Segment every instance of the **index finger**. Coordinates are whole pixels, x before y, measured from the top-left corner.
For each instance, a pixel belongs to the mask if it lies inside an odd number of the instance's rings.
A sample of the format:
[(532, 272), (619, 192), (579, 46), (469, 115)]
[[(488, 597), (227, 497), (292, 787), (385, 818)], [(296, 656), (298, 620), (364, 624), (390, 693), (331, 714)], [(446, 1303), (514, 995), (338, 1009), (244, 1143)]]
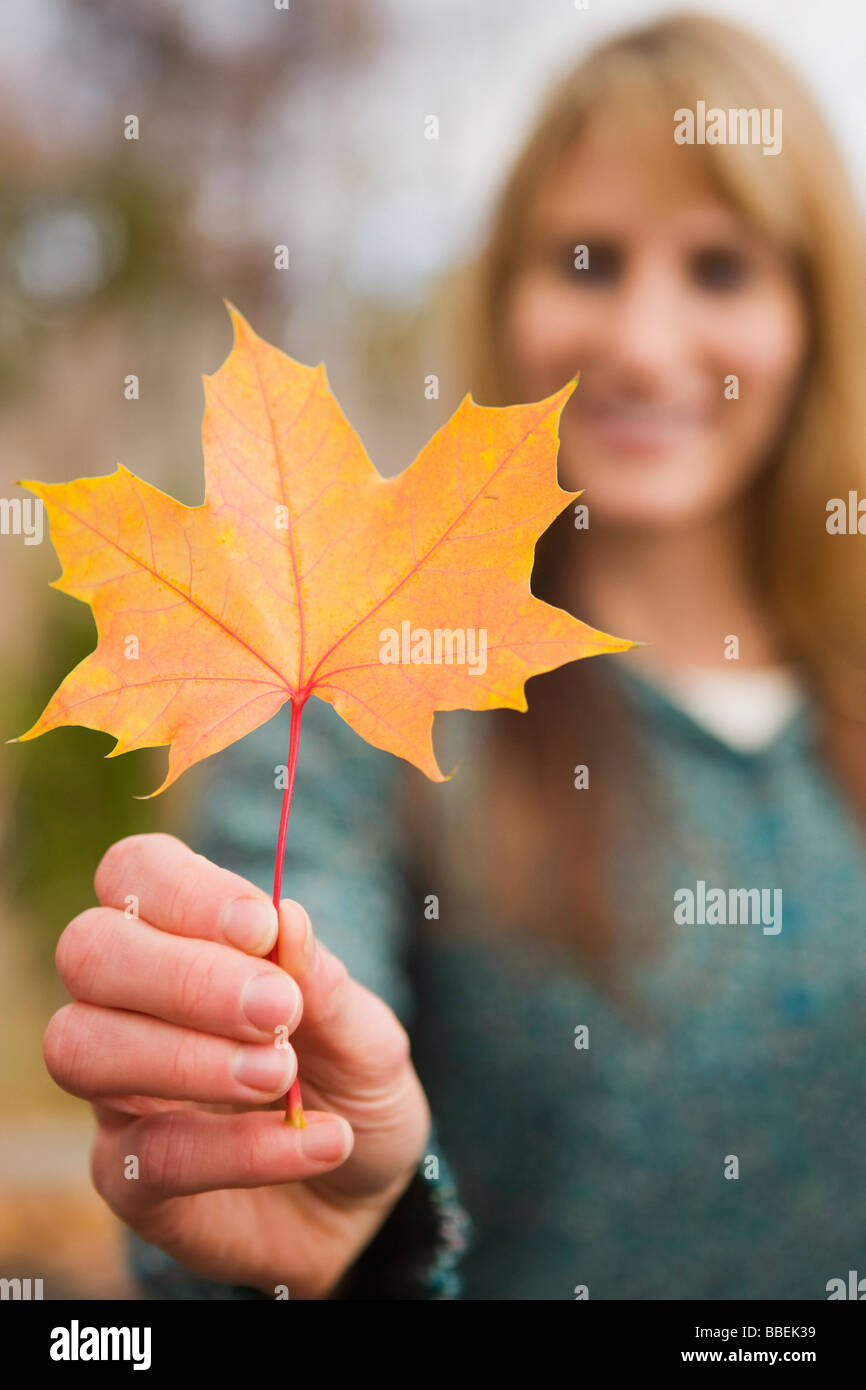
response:
[(255, 956), (267, 956), (276, 939), (278, 920), (274, 906), (262, 890), (238, 875), (214, 864), (175, 837), (161, 832), (129, 836), (110, 845), (97, 868), (94, 884), (101, 905), (112, 907), (142, 919), (157, 928), (176, 935), (204, 939), (231, 945)]

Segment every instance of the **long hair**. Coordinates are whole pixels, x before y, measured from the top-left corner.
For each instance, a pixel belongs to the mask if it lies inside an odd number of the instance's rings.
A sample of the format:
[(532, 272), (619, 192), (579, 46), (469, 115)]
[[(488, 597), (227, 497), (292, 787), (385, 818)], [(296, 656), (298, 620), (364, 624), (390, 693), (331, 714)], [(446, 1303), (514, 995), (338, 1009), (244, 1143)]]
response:
[[(524, 399), (504, 352), (503, 309), (525, 253), (537, 196), (597, 112), (620, 122), (624, 140), (640, 139), (643, 131), (667, 131), (671, 161), (685, 155), (716, 192), (791, 257), (798, 270), (809, 323), (808, 360), (782, 434), (772, 447), (758, 485), (753, 564), (782, 646), (812, 685), (823, 713), (828, 757), (861, 814), (866, 806), (866, 764), (863, 731), (866, 660), (866, 566), (861, 537), (827, 534), (827, 503), (854, 490), (866, 497), (866, 417), (862, 222), (838, 152), (802, 83), (759, 40), (726, 22), (682, 14), (615, 37), (567, 72), (549, 95), (499, 194), (485, 244), (458, 286), (458, 352), (475, 399), (487, 405), (507, 405)], [(518, 920), (567, 940), (591, 971), (603, 978), (616, 958), (616, 936), (603, 873), (606, 849), (619, 833), (625, 801), (657, 822), (652, 788), (641, 774), (629, 720), (600, 679), (598, 664), (627, 658), (607, 657), (578, 662), (529, 683), (529, 712), (492, 711), (488, 790), (477, 810), (473, 862), (486, 882), (485, 901), (496, 900), (496, 921)], [(710, 107), (783, 109), (784, 150), (771, 159), (750, 145), (675, 146), (672, 113), (701, 99)], [(537, 548), (532, 591), (565, 607), (561, 577), (580, 546), (566, 514), (549, 530)], [(565, 764), (591, 764), (591, 795), (575, 792)]]

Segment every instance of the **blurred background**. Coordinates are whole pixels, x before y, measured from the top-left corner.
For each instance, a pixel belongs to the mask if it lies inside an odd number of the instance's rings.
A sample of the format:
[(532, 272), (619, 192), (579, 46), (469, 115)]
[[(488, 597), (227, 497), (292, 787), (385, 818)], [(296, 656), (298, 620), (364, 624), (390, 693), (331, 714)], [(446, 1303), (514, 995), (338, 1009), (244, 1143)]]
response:
[[(190, 505), (202, 501), (201, 373), (215, 371), (231, 345), (223, 298), (232, 300), (260, 333), (306, 364), (326, 363), (331, 386), (382, 472), (402, 470), (468, 389), (454, 344), (459, 336), (461, 273), (482, 241), (491, 201), (545, 88), (587, 47), (617, 29), (682, 6), (623, 0), (336, 0), (207, 0), (1, 0), (0, 13), (0, 498), (24, 497), (17, 479), (61, 480), (113, 471), (117, 461)], [(66, 999), (52, 966), (55, 942), (67, 919), (93, 902), (92, 873), (108, 842), (132, 831), (166, 828), (183, 835), (195, 812), (199, 769), (155, 802), (134, 799), (161, 781), (165, 754), (157, 749), (103, 762), (114, 741), (90, 730), (64, 729), (25, 745), (0, 746), (0, 837), (4, 867), (0, 907), (0, 1276), (42, 1277), (47, 1297), (131, 1297), (117, 1225), (88, 1185), (89, 1111), (53, 1086), (41, 1064), (41, 1035), (49, 1015)], [(31, 726), (62, 677), (96, 642), (90, 609), (48, 588), (59, 569), (49, 538), (31, 545), (7, 522), (0, 538), (0, 628), (3, 640), (0, 740)], [(719, 10), (769, 36), (816, 90), (866, 202), (866, 32), (859, 0), (728, 0)], [(440, 399), (425, 399), (425, 376), (439, 376)], [(276, 268), (277, 247), (289, 248), (289, 268)], [(124, 388), (137, 376), (138, 399)]]

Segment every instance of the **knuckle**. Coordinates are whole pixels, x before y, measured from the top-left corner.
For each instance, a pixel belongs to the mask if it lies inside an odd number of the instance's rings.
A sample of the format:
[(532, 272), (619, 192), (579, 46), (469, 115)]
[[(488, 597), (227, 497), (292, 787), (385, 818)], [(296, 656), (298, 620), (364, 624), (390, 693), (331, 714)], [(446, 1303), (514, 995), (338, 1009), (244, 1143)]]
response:
[(95, 873), (94, 882), (95, 891), (101, 902), (114, 895), (128, 880), (131, 870), (149, 856), (156, 855), (170, 845), (184, 843), (176, 837), (164, 832), (143, 832), (124, 837), (112, 843), (104, 853)]
[(64, 1006), (55, 1013), (49, 1021), (43, 1037), (43, 1059), (47, 1069), (53, 1080), (64, 1089), (68, 1089), (77, 1080), (81, 1078), (81, 1052), (83, 1041), (79, 1006), (73, 1003)]
[(206, 1043), (205, 1039), (181, 1029), (177, 1038), (169, 1044), (165, 1065), (165, 1076), (170, 1095), (189, 1098), (199, 1098), (203, 1087), (199, 1084), (203, 1070), (202, 1044)]
[(181, 926), (189, 923), (196, 901), (200, 894), (200, 866), (195, 866), (198, 872), (188, 872), (198, 856), (192, 856), (190, 863), (186, 865), (185, 869), (176, 873), (167, 904), (167, 920), (174, 925)]
[(210, 954), (199, 950), (189, 952), (189, 958), (180, 970), (176, 984), (178, 1004), (182, 1017), (194, 1020), (200, 1018), (208, 1001), (216, 998), (218, 968), (217, 963)]
[(90, 1174), (92, 1183), (98, 1195), (109, 1203), (109, 1194), (113, 1192), (115, 1185), (112, 1181), (113, 1174), (111, 1157), (112, 1148), (101, 1129), (97, 1127), (90, 1154)]
[(396, 1074), (409, 1065), (411, 1060), (411, 1042), (407, 1032), (389, 1005), (383, 1005), (390, 1017), (386, 1022), (388, 1026), (383, 1027), (381, 1034), (377, 1039), (376, 1048), (377, 1063), (380, 1070)]
[(359, 1087), (378, 1091), (382, 1086), (391, 1087), (398, 1078), (411, 1067), (411, 1046), (408, 1034), (391, 1008), (382, 999), (375, 999), (380, 1012), (371, 1014), (371, 1026), (360, 1039), (353, 1056), (353, 1071)]
[(101, 1121), (97, 1120), (97, 1126), (91, 1147), (89, 1167), (91, 1182), (96, 1192), (120, 1219), (125, 1219), (132, 1213), (140, 1196), (141, 1183), (126, 1180), (125, 1169), (130, 1154), (138, 1155), (139, 1150), (138, 1137), (142, 1121), (134, 1123), (123, 1135), (122, 1141), (103, 1128)]
[(236, 1164), (236, 1176), (240, 1186), (256, 1186), (265, 1167), (265, 1151), (264, 1136), (260, 1129), (251, 1127), (238, 1138), (235, 1158)]
[(195, 1159), (195, 1143), (188, 1125), (184, 1124), (184, 1111), (167, 1110), (142, 1123), (137, 1144), (141, 1182), (155, 1195), (172, 1196), (180, 1188), (183, 1176)]
[(128, 869), (129, 860), (136, 852), (142, 841), (148, 839), (146, 835), (139, 834), (124, 837), (110, 845), (102, 856), (94, 876), (94, 887), (100, 902), (110, 896), (114, 887)]
[(58, 941), (55, 953), (56, 967), (62, 981), (69, 992), (75, 995), (86, 979), (90, 962), (95, 958), (99, 959), (107, 945), (106, 938), (111, 932), (111, 919), (104, 908), (92, 907), (81, 912), (67, 924)]

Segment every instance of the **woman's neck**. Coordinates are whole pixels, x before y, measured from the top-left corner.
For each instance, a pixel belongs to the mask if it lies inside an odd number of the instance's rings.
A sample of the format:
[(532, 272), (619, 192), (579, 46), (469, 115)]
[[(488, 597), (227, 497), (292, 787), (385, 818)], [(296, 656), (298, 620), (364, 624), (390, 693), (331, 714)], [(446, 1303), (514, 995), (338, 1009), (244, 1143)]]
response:
[(580, 562), (575, 568), (572, 610), (585, 621), (608, 633), (650, 644), (629, 654), (629, 664), (661, 671), (693, 667), (727, 667), (734, 649), (742, 668), (766, 667), (777, 663), (784, 658), (748, 565), (749, 527), (741, 512), (713, 518), (703, 525), (675, 530), (610, 528), (598, 525), (579, 534)]

